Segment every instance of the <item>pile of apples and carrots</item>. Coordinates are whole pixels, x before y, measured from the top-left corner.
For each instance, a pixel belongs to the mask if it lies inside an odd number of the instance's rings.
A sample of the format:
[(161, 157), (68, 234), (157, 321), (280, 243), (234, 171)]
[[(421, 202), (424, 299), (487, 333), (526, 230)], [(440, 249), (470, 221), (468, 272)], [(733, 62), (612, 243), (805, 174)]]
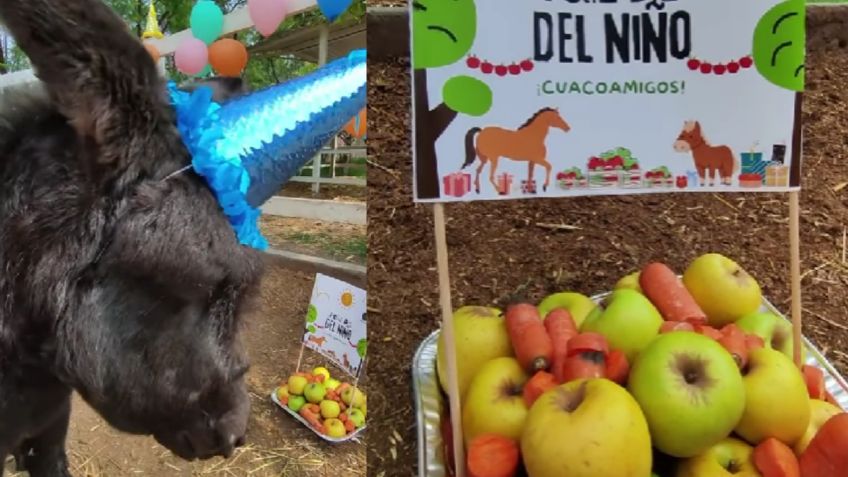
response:
[[(681, 278), (666, 264), (653, 263), (622, 279), (600, 305), (578, 292), (552, 294), (537, 305), (515, 302), (503, 312), (491, 307), (467, 306), (454, 311), (454, 322), (462, 425), (468, 475), (472, 477), (726, 477), (843, 477), (848, 475), (848, 416), (825, 388), (823, 372), (818, 367), (794, 365), (791, 323), (764, 310), (760, 284), (734, 261), (719, 254), (705, 254), (690, 263)], [(450, 416), (442, 416), (446, 463), (453, 464)], [(437, 370), (442, 389), (447, 394), (443, 338), (439, 336)]]

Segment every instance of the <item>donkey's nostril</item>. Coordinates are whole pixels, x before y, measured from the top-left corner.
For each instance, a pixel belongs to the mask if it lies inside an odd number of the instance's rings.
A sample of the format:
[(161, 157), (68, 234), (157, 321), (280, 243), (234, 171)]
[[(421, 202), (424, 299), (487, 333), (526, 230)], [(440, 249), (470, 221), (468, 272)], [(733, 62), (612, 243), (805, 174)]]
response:
[(240, 436), (242, 437), (237, 438), (235, 442), (235, 447), (241, 447), (245, 445), (246, 441), (246, 440), (245, 436)]

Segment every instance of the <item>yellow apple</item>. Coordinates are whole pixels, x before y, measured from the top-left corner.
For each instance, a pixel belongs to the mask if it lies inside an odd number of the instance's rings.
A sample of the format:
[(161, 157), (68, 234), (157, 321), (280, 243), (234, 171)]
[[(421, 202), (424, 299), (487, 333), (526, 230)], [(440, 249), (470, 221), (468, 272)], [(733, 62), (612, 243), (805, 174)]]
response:
[(312, 370), (312, 374), (316, 376), (321, 375), (325, 376), (324, 377), (324, 382), (327, 383), (325, 382), (331, 378), (330, 373), (327, 368), (323, 367), (317, 367)]
[(527, 408), (522, 395), (524, 385), (529, 378), (515, 358), (502, 357), (491, 360), (484, 365), (474, 377), (469, 387), (466, 398), (462, 404), (462, 420), (466, 446), (476, 436), (486, 433), (492, 433), (518, 440), (521, 434), (527, 413)]
[(297, 375), (292, 375), (288, 380), (288, 393), (296, 395), (302, 395), (306, 386), (308, 383), (307, 379), (303, 376)]
[(578, 329), (579, 329), (587, 315), (595, 309), (597, 305), (588, 297), (582, 294), (574, 292), (562, 292), (550, 295), (543, 299), (537, 307), (541, 318), (544, 319), (551, 310), (559, 308), (566, 309), (571, 315)]
[(522, 457), (528, 474), (534, 477), (553, 477), (650, 476), (653, 456), (647, 422), (638, 404), (624, 388), (608, 379), (594, 379), (579, 379), (551, 389), (538, 398), (531, 408), (520, 440)]
[(681, 461), (675, 477), (760, 477), (760, 474), (753, 462), (753, 447), (739, 439), (728, 437), (714, 445), (700, 455)]
[(739, 264), (728, 258), (719, 254), (709, 253), (696, 258), (683, 273), (683, 281), (684, 285), (707, 316), (710, 325), (720, 328), (758, 310), (762, 304), (762, 296), (760, 287), (756, 280), (743, 269)]
[(818, 431), (830, 417), (831, 417), (844, 411), (830, 403), (816, 399), (810, 399), (811, 418), (807, 428), (800, 440), (795, 444), (794, 449), (797, 456), (800, 456), (807, 447)]
[[(454, 328), (460, 397), (464, 398), (472, 379), (482, 365), (494, 358), (513, 356), (513, 350), (501, 311), (495, 308), (475, 306), (466, 306), (456, 310), (453, 315)], [(437, 370), (439, 381), (444, 392), (448, 394), (447, 368), (445, 354), (444, 334), (440, 334), (438, 339)]]
[(329, 400), (324, 400), (320, 402), (319, 408), (321, 416), (325, 418), (337, 418), (341, 412), (339, 403), (335, 401)]
[(625, 276), (618, 281), (614, 286), (614, 290), (621, 289), (631, 289), (641, 293), (643, 292), (639, 283), (639, 279), (642, 272), (637, 271)]
[(774, 437), (792, 448), (803, 435), (809, 425), (811, 412), (809, 395), (804, 378), (792, 360), (780, 352), (769, 348), (760, 348), (750, 351), (748, 365), (742, 372), (745, 389), (745, 410), (735, 430), (738, 435), (755, 446), (768, 437)]
[(324, 420), (324, 427), (327, 435), (330, 437), (338, 438), (346, 436), (346, 430), (343, 422), (336, 418), (330, 418)]

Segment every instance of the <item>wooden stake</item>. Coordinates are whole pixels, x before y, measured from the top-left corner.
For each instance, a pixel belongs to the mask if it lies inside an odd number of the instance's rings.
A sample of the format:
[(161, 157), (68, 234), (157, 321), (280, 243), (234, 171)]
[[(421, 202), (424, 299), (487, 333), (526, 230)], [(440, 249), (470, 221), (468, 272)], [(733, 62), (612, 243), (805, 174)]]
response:
[(441, 332), (444, 338), (448, 391), (452, 424), (453, 444), (456, 477), (465, 477), (464, 442), (461, 423), (461, 413), (454, 332), (453, 326), (448, 254), (445, 223), (444, 206), (441, 202), (433, 205), (436, 246), (438, 278), (442, 319)]
[(796, 365), (800, 367), (803, 364), (801, 360), (802, 338), (802, 309), (800, 251), (799, 210), (799, 191), (793, 191), (789, 193), (790, 197), (789, 208), (789, 226), (791, 289), (791, 313), (793, 328), (793, 357)]

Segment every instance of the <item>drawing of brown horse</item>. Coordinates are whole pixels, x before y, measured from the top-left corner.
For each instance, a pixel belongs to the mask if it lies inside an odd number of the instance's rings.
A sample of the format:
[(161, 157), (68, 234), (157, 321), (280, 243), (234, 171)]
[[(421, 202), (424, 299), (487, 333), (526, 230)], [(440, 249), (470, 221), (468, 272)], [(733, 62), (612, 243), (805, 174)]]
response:
[(682, 153), (691, 152), (700, 178), (700, 185), (704, 187), (707, 176), (711, 186), (715, 185), (715, 175), (719, 174), (723, 185), (731, 185), (733, 173), (738, 169), (738, 162), (729, 146), (713, 146), (709, 145), (702, 132), (699, 121), (686, 121), (681, 132), (673, 146), (674, 150)]
[(552, 166), (546, 159), (547, 152), (545, 142), (549, 129), (553, 127), (569, 133), (571, 127), (561, 116), (558, 110), (553, 108), (544, 108), (538, 111), (516, 130), (492, 126), (484, 128), (471, 128), (466, 135), (466, 159), (462, 168), (469, 166), (479, 157), (480, 163), (476, 171), (475, 187), (478, 194), (480, 190), (480, 175), (487, 162), (491, 163), (489, 178), (494, 187), (498, 190), (495, 178), (499, 158), (528, 162), (528, 181), (533, 180), (534, 166), (539, 165), (546, 169), (546, 177), (543, 187), (545, 191), (550, 183)]

